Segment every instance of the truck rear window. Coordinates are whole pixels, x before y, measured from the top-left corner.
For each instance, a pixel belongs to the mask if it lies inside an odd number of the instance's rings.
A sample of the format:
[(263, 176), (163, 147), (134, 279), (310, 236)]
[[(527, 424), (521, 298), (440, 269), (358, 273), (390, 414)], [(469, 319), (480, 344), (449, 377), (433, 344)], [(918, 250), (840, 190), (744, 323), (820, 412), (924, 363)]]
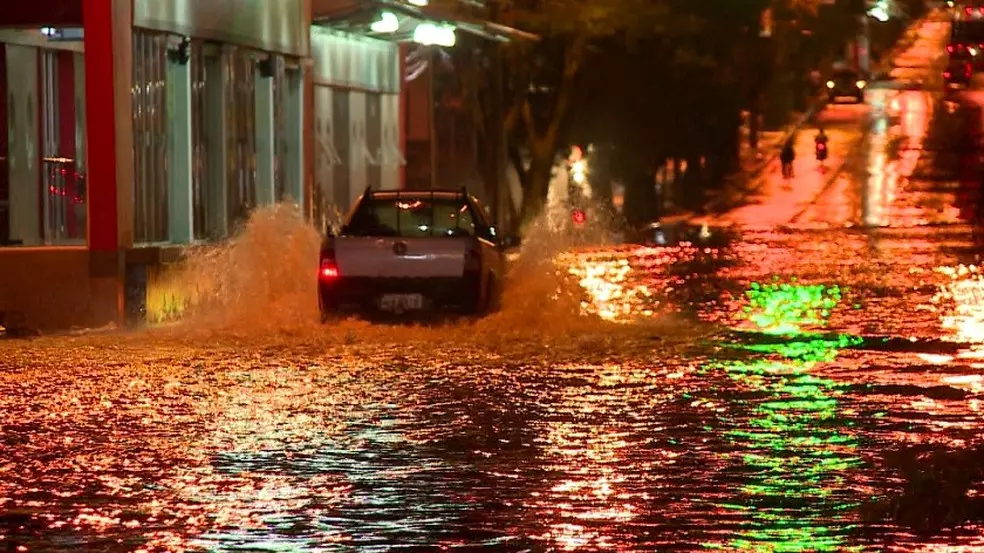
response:
[(344, 230), (345, 235), (356, 236), (404, 237), (470, 237), (475, 235), (475, 221), (469, 205), (461, 200), (399, 198), (395, 199), (382, 199), (372, 198), (363, 201)]

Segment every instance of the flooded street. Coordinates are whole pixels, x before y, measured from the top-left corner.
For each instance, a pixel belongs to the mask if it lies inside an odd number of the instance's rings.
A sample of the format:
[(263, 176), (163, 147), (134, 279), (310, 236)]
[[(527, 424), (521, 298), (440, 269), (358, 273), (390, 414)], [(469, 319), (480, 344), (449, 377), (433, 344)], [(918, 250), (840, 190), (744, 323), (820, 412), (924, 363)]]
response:
[[(692, 551), (708, 548), (757, 551), (948, 550), (936, 544), (978, 544), (976, 530), (919, 538), (894, 518), (866, 520), (869, 507), (899, 494), (904, 482), (885, 456), (903, 445), (928, 444), (950, 449), (977, 444), (981, 414), (980, 349), (984, 280), (960, 266), (975, 257), (969, 235), (956, 229), (925, 228), (896, 233), (838, 232), (755, 235), (721, 252), (634, 250), (619, 302), (595, 287), (599, 313), (654, 311), (659, 323), (618, 324), (598, 321), (552, 332), (485, 342), (482, 332), (501, 330), (502, 320), (416, 330), (339, 323), (346, 330), (316, 328), (236, 334), (167, 330), (124, 336), (70, 337), (3, 343), (0, 521), (4, 543), (27, 550), (146, 551), (212, 550), (327, 551), (487, 547), (499, 551), (547, 550)], [(581, 257), (585, 271), (622, 263), (610, 250), (605, 261)]]
[[(416, 327), (348, 321), (317, 325), (313, 290), (265, 301), (256, 295), (237, 325), (179, 324), (145, 331), (0, 341), (0, 551), (470, 551), (982, 551), (984, 542), (976, 514), (978, 479), (943, 478), (941, 469), (920, 485), (904, 460), (913, 447), (948, 453), (979, 446), (984, 394), (984, 296), (976, 190), (966, 164), (945, 155), (965, 134), (953, 125), (939, 89), (870, 91), (868, 105), (828, 108), (833, 153), (839, 136), (856, 133), (841, 166), (803, 195), (774, 195), (729, 217), (744, 228), (741, 237), (724, 248), (610, 246), (564, 253), (557, 273), (538, 267), (514, 275), (503, 312), (484, 320)], [(298, 267), (284, 262), (286, 274), (313, 281), (316, 257), (303, 254)], [(765, 225), (741, 224), (764, 211), (779, 213)], [(278, 274), (254, 277), (267, 289)]]

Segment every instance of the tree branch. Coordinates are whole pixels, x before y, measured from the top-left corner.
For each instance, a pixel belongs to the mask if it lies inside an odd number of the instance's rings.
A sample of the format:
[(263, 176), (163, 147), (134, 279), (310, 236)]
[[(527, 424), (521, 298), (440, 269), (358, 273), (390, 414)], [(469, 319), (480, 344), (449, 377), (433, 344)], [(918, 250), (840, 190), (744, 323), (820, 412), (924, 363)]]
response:
[(587, 37), (580, 33), (567, 48), (565, 53), (563, 77), (559, 86), (550, 123), (546, 134), (552, 142), (556, 137), (561, 124), (569, 108), (571, 100), (571, 92), (582, 64), (584, 53), (587, 46)]

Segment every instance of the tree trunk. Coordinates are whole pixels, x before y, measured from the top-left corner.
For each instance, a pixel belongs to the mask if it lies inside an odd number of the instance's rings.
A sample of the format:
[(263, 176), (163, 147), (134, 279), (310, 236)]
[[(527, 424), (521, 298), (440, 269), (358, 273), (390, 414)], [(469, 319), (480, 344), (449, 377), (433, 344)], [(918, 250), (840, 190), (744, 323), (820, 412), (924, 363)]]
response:
[(524, 188), (524, 196), (521, 225), (527, 224), (540, 214), (547, 198), (555, 154), (558, 144), (560, 127), (568, 111), (573, 87), (581, 65), (582, 57), (587, 45), (586, 36), (577, 36), (565, 51), (564, 70), (557, 92), (546, 130), (541, 133), (537, 131), (528, 98), (524, 100), (520, 112), (524, 124), (532, 158), (530, 167), (523, 182)]
[(752, 150), (757, 150), (759, 139), (760, 98), (756, 93), (750, 105), (748, 120), (749, 131), (748, 134), (749, 145)]
[(556, 139), (550, 141), (545, 137), (534, 142), (531, 148), (531, 164), (526, 172), (523, 189), (524, 193), (521, 225), (527, 225), (540, 214), (546, 202), (549, 191), (549, 187), (556, 149)]

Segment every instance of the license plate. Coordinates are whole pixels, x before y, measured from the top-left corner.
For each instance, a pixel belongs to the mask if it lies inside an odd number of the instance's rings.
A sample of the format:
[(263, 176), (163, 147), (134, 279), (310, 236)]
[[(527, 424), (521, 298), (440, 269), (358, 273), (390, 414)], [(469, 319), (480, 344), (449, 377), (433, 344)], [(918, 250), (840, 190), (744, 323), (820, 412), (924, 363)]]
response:
[(393, 294), (389, 295), (383, 295), (380, 299), (380, 308), (385, 311), (398, 311), (419, 310), (423, 308), (423, 296), (420, 294)]

